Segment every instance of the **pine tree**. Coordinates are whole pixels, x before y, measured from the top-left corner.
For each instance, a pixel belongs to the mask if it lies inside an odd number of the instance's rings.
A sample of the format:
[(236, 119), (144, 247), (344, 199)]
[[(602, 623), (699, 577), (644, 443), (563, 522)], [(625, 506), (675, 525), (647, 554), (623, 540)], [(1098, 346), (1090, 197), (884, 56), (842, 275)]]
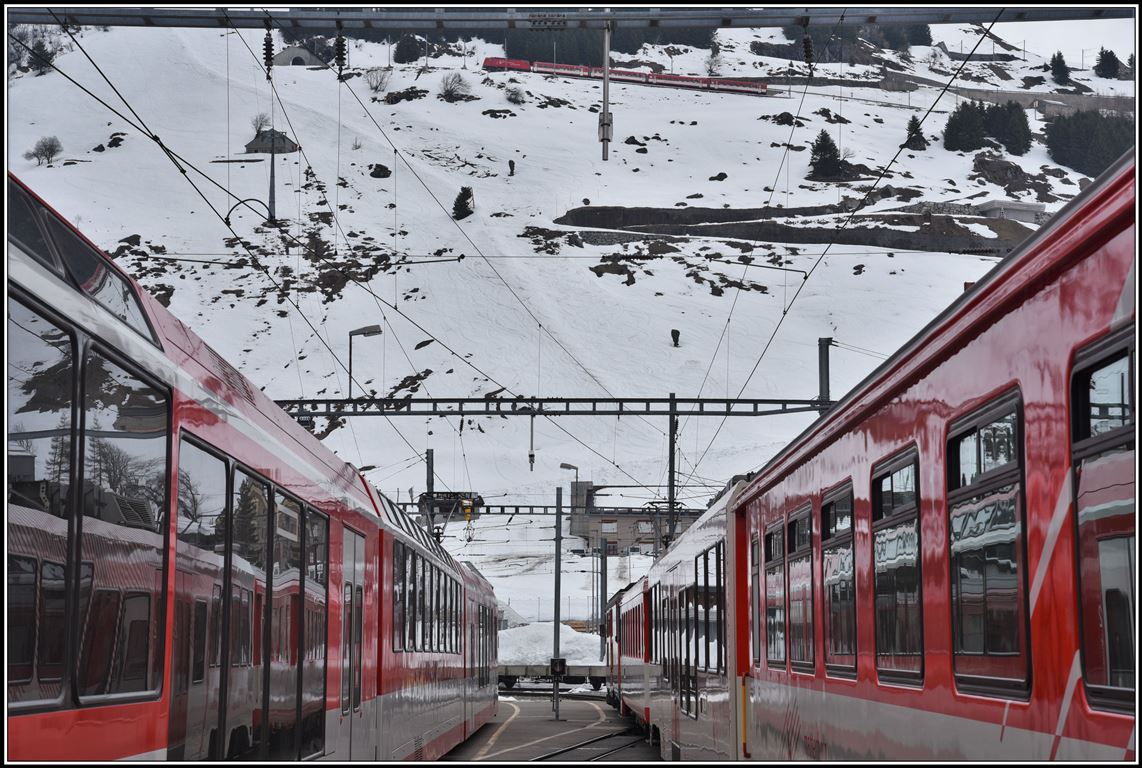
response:
[(822, 129), (812, 145), (810, 158), (811, 176), (821, 178), (837, 176), (842, 170), (842, 165), (839, 150), (827, 131)]
[(52, 63), (55, 57), (55, 52), (46, 45), (42, 37), (35, 41), (32, 47), (32, 55), (29, 56), (28, 62), (31, 69), (40, 75), (52, 68)]
[(907, 139), (903, 146), (914, 151), (920, 151), (928, 148), (928, 142), (923, 135), (921, 123), (914, 114), (910, 119), (907, 128)]
[(929, 25), (925, 24), (918, 24), (916, 25), (911, 25), (906, 28), (908, 38), (908, 42), (912, 45), (918, 45), (931, 46), (933, 42)]
[(453, 209), (453, 216), (457, 221), (465, 218), (473, 213), (473, 202), (474, 194), (471, 187), (463, 186), (455, 199)]
[(1054, 82), (1061, 85), (1066, 84), (1070, 81), (1069, 73), (1071, 69), (1066, 65), (1065, 60), (1061, 51), (1057, 51), (1051, 58), (1050, 64), (1052, 75)]
[(961, 103), (953, 112), (949, 119), (944, 132), (944, 148), (950, 151), (971, 151), (983, 147), (985, 140), (984, 111), (982, 107), (974, 102), (969, 101)]
[(1116, 55), (1113, 51), (1101, 48), (1094, 68), (1095, 74), (1101, 77), (1109, 79), (1117, 79), (1119, 74), (1120, 63)]
[(1060, 116), (1046, 126), (1048, 152), (1053, 161), (1091, 176), (1097, 176), (1134, 145), (1134, 124), (1131, 118), (1101, 115), (1098, 111), (1080, 111), (1068, 116)]
[(999, 138), (1009, 153), (1016, 155), (1023, 155), (1030, 149), (1032, 137), (1025, 110), (1014, 101), (1008, 101), (1002, 109), (1006, 117), (1004, 122), (1005, 130), (1005, 135)]
[(420, 43), (415, 36), (406, 34), (401, 37), (396, 46), (393, 52), (393, 61), (396, 63), (414, 63), (419, 60), (422, 53), (422, 48)]

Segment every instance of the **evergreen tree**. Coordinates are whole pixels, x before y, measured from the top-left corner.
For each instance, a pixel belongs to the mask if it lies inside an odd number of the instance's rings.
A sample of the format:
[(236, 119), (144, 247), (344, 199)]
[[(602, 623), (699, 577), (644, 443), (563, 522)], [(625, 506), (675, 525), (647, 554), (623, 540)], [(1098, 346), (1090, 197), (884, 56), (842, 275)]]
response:
[(836, 176), (842, 171), (842, 163), (838, 148), (826, 130), (822, 129), (812, 145), (810, 158), (811, 176), (818, 177), (831, 177)]
[(1134, 53), (1130, 53), (1127, 64), (1130, 74), (1131, 79), (1135, 78), (1134, 77), (1135, 59)]
[(916, 25), (911, 25), (906, 28), (907, 32), (908, 42), (912, 45), (918, 45), (931, 46), (933, 42), (929, 25), (925, 24), (918, 24)]
[(907, 128), (907, 139), (903, 146), (916, 151), (920, 151), (928, 148), (928, 142), (923, 135), (920, 121), (914, 114), (910, 119)]
[(1051, 71), (1054, 82), (1061, 85), (1066, 84), (1070, 81), (1069, 75), (1070, 69), (1066, 64), (1062, 52), (1058, 50), (1052, 57), (1050, 63)]
[(1068, 116), (1061, 116), (1049, 123), (1046, 130), (1048, 152), (1053, 161), (1093, 177), (1098, 175), (1130, 148), (1134, 146), (1135, 136), (1133, 120), (1125, 117), (1105, 116), (1096, 111), (1080, 111)]
[(457, 221), (465, 218), (473, 213), (473, 202), (474, 194), (471, 187), (463, 186), (455, 199), (453, 209), (453, 216)]
[(40, 75), (52, 68), (52, 63), (55, 57), (55, 51), (48, 47), (42, 38), (38, 38), (32, 46), (32, 53), (29, 57), (28, 63), (31, 69)]
[(1002, 137), (998, 137), (1009, 153), (1016, 155), (1023, 155), (1030, 149), (1032, 138), (1031, 132), (1025, 111), (1020, 105), (1013, 101), (1009, 101), (1001, 108), (1005, 115), (1004, 126), (1005, 133)]
[(984, 109), (974, 102), (968, 101), (962, 103), (953, 112), (949, 119), (944, 132), (944, 148), (950, 151), (971, 151), (983, 147), (985, 142)]
[(1120, 63), (1116, 55), (1113, 51), (1101, 48), (1094, 69), (1095, 73), (1100, 77), (1111, 79), (1117, 79), (1119, 73)]
[(393, 61), (396, 63), (414, 63), (419, 60), (423, 52), (421, 44), (415, 36), (406, 34), (402, 36), (395, 47), (393, 54)]

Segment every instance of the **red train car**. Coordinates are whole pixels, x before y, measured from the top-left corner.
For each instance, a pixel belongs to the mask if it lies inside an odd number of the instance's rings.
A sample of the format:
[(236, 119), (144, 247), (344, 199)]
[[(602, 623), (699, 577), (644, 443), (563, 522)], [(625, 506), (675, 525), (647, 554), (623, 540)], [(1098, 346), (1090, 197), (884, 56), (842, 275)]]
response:
[(709, 637), (709, 561), (694, 559), (708, 548), (719, 513), (713, 508), (651, 568), (647, 589), (660, 591), (650, 625), (651, 729), (661, 735), (663, 757), (761, 759), (1134, 760), (1136, 725), (1136, 494), (1135, 163), (1125, 156), (738, 490), (721, 516), (726, 546), (726, 593), (730, 690), (704, 689), (700, 670), (711, 658), (696, 638)]
[(13, 760), (198, 759), (393, 759), (440, 756), (493, 716), (496, 609), (491, 587), (473, 568), (461, 566), (345, 463), (289, 417), (10, 174), (8, 221), (8, 757)]
[(522, 71), (531, 72), (531, 67), (530, 62), (523, 60), (510, 59), (493, 57), (487, 57), (484, 61), (484, 69), (490, 71)]

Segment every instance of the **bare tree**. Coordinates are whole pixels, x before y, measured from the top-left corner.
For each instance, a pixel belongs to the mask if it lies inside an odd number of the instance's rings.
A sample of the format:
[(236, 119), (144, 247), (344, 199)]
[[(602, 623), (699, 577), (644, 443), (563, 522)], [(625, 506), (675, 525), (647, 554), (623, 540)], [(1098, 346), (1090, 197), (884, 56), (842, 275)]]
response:
[(723, 60), (720, 53), (712, 53), (704, 62), (706, 72), (708, 76), (713, 77), (720, 75), (720, 72), (723, 65)]
[(506, 98), (510, 103), (520, 105), (526, 102), (525, 92), (520, 86), (511, 86), (506, 89)]
[(41, 137), (30, 152), (24, 153), (23, 157), (28, 160), (35, 159), (38, 165), (45, 163), (50, 164), (54, 158), (62, 152), (62, 145), (58, 138), (54, 136)]
[(270, 116), (266, 113), (262, 112), (257, 114), (251, 118), (251, 125), (256, 135), (260, 133), (271, 125)]
[(453, 72), (446, 75), (442, 78), (439, 94), (442, 99), (449, 102), (453, 102), (461, 99), (469, 94), (470, 87), (466, 80), (458, 73)]
[(368, 88), (375, 93), (382, 92), (386, 90), (391, 74), (391, 70), (380, 68), (372, 68), (365, 73), (365, 80)]

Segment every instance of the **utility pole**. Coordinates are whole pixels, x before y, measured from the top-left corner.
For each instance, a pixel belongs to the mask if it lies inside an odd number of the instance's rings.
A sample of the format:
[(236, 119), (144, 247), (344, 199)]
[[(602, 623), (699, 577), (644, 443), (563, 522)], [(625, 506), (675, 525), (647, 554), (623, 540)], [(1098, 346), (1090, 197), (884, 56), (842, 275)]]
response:
[(669, 446), (668, 469), (668, 529), (667, 534), (664, 538), (664, 548), (668, 547), (673, 539), (676, 527), (675, 516), (675, 455), (677, 431), (677, 418), (676, 395), (672, 391), (669, 396), (669, 413), (668, 442)]
[(559, 684), (560, 676), (554, 666), (560, 662), (560, 603), (561, 581), (561, 552), (562, 494), (562, 486), (557, 486), (556, 491), (555, 551), (554, 586), (554, 632), (552, 666), (553, 692), (553, 703), (556, 722), (559, 718)]
[(829, 380), (829, 348), (833, 343), (832, 337), (822, 337), (818, 339), (819, 353), (819, 397), (821, 402), (828, 402), (830, 393)]
[(427, 528), (430, 532), (434, 530), (434, 515), (435, 511), (434, 488), (433, 453), (433, 449), (429, 448), (426, 451), (427, 479), (427, 489), (426, 493), (427, 501), (427, 510), (426, 514)]
[(609, 155), (609, 144), (613, 138), (613, 122), (609, 107), (609, 54), (611, 27), (609, 21), (604, 27), (603, 98), (602, 109), (599, 116), (599, 139), (602, 144), (602, 160), (607, 162)]
[(607, 607), (607, 542), (600, 532), (600, 577), (599, 620), (601, 659), (605, 656)]

